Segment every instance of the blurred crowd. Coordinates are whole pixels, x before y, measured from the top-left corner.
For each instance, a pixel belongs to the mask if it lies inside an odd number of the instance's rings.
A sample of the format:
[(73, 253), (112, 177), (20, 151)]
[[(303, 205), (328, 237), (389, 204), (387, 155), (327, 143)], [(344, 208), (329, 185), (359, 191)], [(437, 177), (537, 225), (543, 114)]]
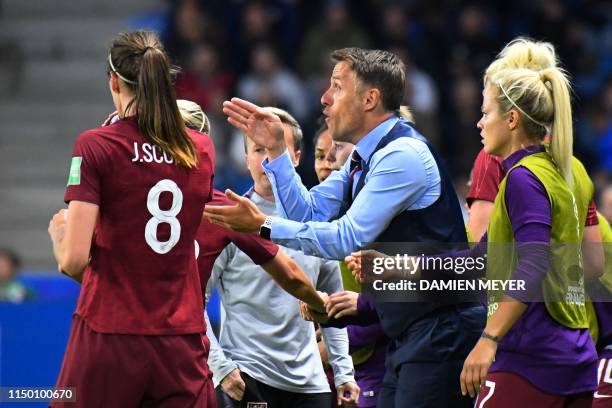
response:
[(592, 0), (551, 0), (499, 3), (453, 0), (408, 0), (400, 2), (380, 0), (314, 0), (230, 1), (179, 0), (171, 2), (164, 37), (169, 53), (183, 70), (177, 81), (178, 96), (199, 103), (210, 117), (218, 156), (216, 178), (218, 187), (232, 187), (243, 193), (250, 181), (244, 163), (242, 139), (225, 120), (221, 103), (230, 96), (238, 96), (265, 106), (278, 106), (291, 112), (304, 128), (306, 157), (299, 169), (305, 184), (314, 184), (311, 137), (321, 112), (320, 96), (328, 85), (332, 66), (329, 56), (331, 50), (348, 46), (389, 49), (400, 55), (407, 67), (405, 102), (413, 111), (417, 128), (433, 142), (447, 160), (459, 189), (467, 182), (473, 161), (481, 145), (476, 124), (480, 116), (482, 77), (484, 69), (507, 42), (519, 34), (552, 42), (557, 48), (563, 66), (571, 73), (575, 94), (575, 154), (583, 160), (601, 192), (609, 182), (612, 171), (612, 9), (609, 3)]

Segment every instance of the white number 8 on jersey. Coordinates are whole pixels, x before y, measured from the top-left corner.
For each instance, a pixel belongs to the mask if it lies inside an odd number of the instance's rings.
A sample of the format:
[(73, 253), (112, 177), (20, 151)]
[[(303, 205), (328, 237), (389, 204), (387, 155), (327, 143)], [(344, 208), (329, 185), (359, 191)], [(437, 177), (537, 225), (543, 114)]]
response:
[[(160, 254), (167, 254), (178, 242), (180, 237), (181, 229), (180, 223), (176, 217), (182, 208), (183, 196), (181, 191), (177, 184), (173, 181), (168, 179), (161, 180), (149, 190), (147, 201), (147, 208), (153, 217), (147, 223), (145, 229), (145, 240), (152, 250)], [(162, 223), (168, 223), (170, 226), (170, 236), (168, 240), (164, 242), (160, 242), (157, 238), (157, 226)], [(168, 192), (172, 194), (172, 204), (169, 210), (161, 210), (159, 207), (159, 199), (162, 192)]]

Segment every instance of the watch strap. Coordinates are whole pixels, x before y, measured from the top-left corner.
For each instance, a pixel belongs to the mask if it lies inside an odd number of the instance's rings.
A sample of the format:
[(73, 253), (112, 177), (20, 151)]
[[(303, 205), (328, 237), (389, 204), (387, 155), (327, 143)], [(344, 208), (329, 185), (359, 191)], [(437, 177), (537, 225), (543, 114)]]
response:
[(497, 343), (499, 341), (499, 337), (498, 336), (494, 336), (489, 334), (484, 331), (483, 331), (481, 335), (481, 338), (483, 338), (491, 340)]

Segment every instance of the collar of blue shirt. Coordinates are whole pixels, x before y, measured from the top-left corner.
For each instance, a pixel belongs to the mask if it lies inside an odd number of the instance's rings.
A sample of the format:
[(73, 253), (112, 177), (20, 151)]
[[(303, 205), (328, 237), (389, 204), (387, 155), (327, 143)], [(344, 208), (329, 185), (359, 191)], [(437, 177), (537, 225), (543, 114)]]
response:
[(356, 145), (355, 149), (365, 163), (367, 163), (374, 150), (382, 138), (389, 133), (399, 120), (398, 116), (394, 115), (389, 118), (378, 125), (362, 138)]

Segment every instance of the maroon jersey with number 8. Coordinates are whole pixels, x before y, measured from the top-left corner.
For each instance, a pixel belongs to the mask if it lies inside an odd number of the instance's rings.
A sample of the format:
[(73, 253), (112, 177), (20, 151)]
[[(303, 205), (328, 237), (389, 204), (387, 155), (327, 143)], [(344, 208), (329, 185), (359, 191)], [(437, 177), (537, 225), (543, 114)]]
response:
[(188, 130), (198, 153), (197, 168), (191, 169), (175, 164), (171, 156), (147, 141), (140, 135), (135, 118), (127, 118), (111, 125), (82, 133), (75, 142), (65, 199), (67, 203), (73, 200), (97, 204), (100, 209), (91, 249), (91, 261), (86, 269), (76, 312), (96, 332), (147, 335), (173, 335), (205, 332), (202, 314), (202, 297), (195, 255), (194, 240), (202, 217), (203, 205), (211, 199), (214, 162), (214, 148), (208, 136)]

